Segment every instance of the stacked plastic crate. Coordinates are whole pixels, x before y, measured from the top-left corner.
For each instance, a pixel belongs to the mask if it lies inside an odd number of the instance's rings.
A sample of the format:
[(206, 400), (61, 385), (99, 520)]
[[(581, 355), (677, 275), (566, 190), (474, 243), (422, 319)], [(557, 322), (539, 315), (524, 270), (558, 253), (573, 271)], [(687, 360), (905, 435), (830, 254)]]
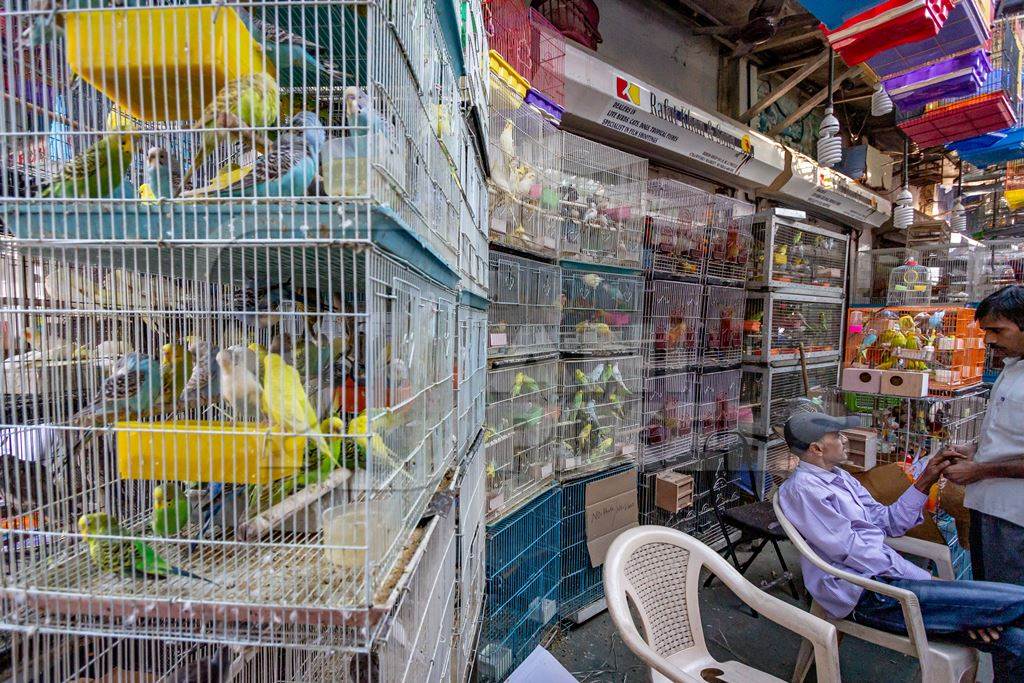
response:
[(781, 474), (778, 467), (786, 461), (776, 431), (804, 399), (814, 400), (830, 392), (837, 385), (841, 346), (849, 240), (847, 236), (794, 219), (777, 210), (770, 210), (749, 217), (753, 238), (752, 272), (744, 322), (745, 335), (743, 352), (742, 405), (750, 411), (749, 420), (744, 420), (744, 430), (752, 436), (754, 490), (759, 496), (769, 495)]

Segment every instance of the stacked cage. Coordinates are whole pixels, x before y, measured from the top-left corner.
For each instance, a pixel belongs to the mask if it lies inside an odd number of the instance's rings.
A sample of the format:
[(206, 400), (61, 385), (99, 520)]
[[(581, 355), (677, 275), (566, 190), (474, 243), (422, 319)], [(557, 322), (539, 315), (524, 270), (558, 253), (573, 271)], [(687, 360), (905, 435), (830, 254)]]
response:
[(831, 298), (841, 298), (846, 279), (848, 237), (789, 218), (776, 211), (766, 211), (749, 217), (753, 238), (753, 273), (748, 285), (760, 289), (807, 294)]
[(603, 270), (581, 264), (566, 264), (561, 267), (561, 322), (560, 349), (563, 353), (582, 354), (625, 353), (640, 351), (642, 329), (643, 279), (627, 271), (620, 272)]
[(1016, 239), (986, 241), (975, 250), (976, 270), (978, 276), (976, 294), (978, 300), (1006, 286), (1024, 284), (1024, 241)]
[(941, 243), (914, 246), (916, 261), (928, 271), (928, 284), (931, 294), (929, 304), (950, 304), (964, 306), (980, 300), (978, 296), (978, 285), (981, 277), (978, 271), (980, 257), (973, 245)]
[(565, 47), (565, 37), (540, 13), (530, 7), (530, 3), (519, 0), (490, 0), (484, 4), (484, 17), (491, 49), (498, 53), (510, 69), (526, 82), (533, 95), (560, 110), (564, 105), (565, 79), (564, 71)]
[(862, 306), (880, 306), (886, 304), (890, 277), (893, 270), (904, 265), (911, 254), (905, 248), (888, 248), (886, 249), (868, 249), (855, 252), (853, 272), (851, 276), (851, 285), (850, 304)]
[[(343, 680), (352, 661), (364, 680), (447, 680), (455, 615), (455, 517), (449, 512), (422, 522), (429, 501), (456, 457), (455, 368), (472, 364), (456, 355), (458, 288), (484, 284), (479, 251), (471, 258), (460, 250), (461, 235), (479, 229), (486, 211), (479, 162), (467, 153), (468, 127), (460, 112), (458, 83), (434, 13), (420, 5), (271, 3), (250, 6), (205, 4), (159, 7), (92, 6), (84, 10), (26, 11), (21, 4), (4, 13), (4, 64), (11, 93), (2, 144), (6, 162), (3, 258), (9, 321), (32, 332), (3, 365), (3, 425), (12, 445), (1, 457), (3, 516), (29, 521), (5, 534), (1, 625), (26, 643), (133, 638), (113, 667), (129, 671), (136, 655), (160, 639), (191, 644), (143, 666), (159, 678), (175, 666), (245, 647), (294, 669), (289, 680)], [(262, 676), (280, 679), (268, 663)]]
[(711, 215), (712, 197), (705, 191), (678, 181), (663, 179), (651, 179), (647, 183), (643, 265), (645, 272), (655, 276), (677, 277), (689, 280), (699, 280), (704, 274), (708, 243), (708, 221)]
[(457, 457), (463, 457), (479, 435), (485, 419), (486, 401), (488, 319), (485, 301), (463, 292), (457, 311), (458, 337), (458, 349), (454, 376), (456, 388), (456, 411)]
[(490, 257), (490, 306), (488, 310), (488, 359), (504, 361), (555, 354), (559, 348), (562, 313), (562, 292), (561, 273), (558, 266), (500, 252), (491, 252)]
[(452, 681), (457, 683), (470, 680), (470, 671), (474, 662), (483, 618), (483, 604), (485, 588), (486, 504), (485, 474), (486, 470), (486, 456), (483, 441), (478, 439), (464, 461), (457, 484), (458, 498), (457, 547), (458, 596), (457, 600), (455, 633), (452, 643)]
[(776, 429), (782, 427), (792, 412), (803, 404), (810, 403), (827, 395), (838, 385), (838, 364), (833, 363), (807, 365), (805, 373), (800, 365), (777, 367), (762, 365), (743, 365), (741, 405), (751, 407), (751, 421), (743, 425), (744, 431), (760, 439), (769, 438), (777, 434)]

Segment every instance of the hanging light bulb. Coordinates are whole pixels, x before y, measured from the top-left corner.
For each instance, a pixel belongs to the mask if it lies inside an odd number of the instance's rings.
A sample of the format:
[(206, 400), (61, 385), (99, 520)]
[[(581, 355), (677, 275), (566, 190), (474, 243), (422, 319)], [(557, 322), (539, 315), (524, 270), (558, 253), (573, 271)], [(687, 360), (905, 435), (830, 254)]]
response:
[(914, 215), (913, 202), (913, 196), (909, 189), (909, 140), (905, 137), (904, 142), (903, 177), (903, 187), (894, 200), (893, 219), (893, 227), (899, 230), (906, 230), (913, 222)]
[(957, 186), (957, 197), (956, 202), (951, 211), (950, 223), (950, 227), (953, 232), (966, 233), (967, 229), (967, 225), (966, 210), (962, 202), (963, 195), (962, 190), (962, 159), (959, 165), (959, 170)]
[(828, 65), (828, 98), (824, 116), (819, 129), (819, 139), (817, 143), (817, 159), (820, 166), (833, 167), (842, 160), (842, 142), (838, 135), (840, 128), (838, 119), (834, 116), (832, 94), (834, 75), (834, 52), (830, 50)]
[(871, 116), (883, 116), (892, 112), (894, 106), (891, 99), (880, 82), (875, 84), (873, 93), (871, 99)]

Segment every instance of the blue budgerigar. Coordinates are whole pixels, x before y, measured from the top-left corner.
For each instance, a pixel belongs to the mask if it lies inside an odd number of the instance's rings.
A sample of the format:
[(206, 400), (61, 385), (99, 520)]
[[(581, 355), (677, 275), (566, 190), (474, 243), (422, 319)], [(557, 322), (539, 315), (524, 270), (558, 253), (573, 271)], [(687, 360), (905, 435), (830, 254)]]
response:
[(142, 414), (148, 411), (161, 394), (162, 380), (159, 363), (142, 354), (129, 353), (115, 363), (113, 373), (101, 384), (98, 394), (90, 404), (71, 418), (73, 424), (105, 424), (112, 421)]
[(146, 164), (146, 181), (155, 198), (172, 198), (178, 196), (183, 189), (181, 169), (177, 160), (165, 149), (161, 147), (153, 147), (148, 150)]
[(334, 67), (331, 63), (320, 56), (320, 46), (273, 23), (251, 17), (247, 11), (239, 11), (239, 15), (248, 27), (256, 40), (260, 42), (268, 59), (272, 62), (276, 69), (278, 83), (283, 87), (324, 85), (345, 80), (345, 74)]

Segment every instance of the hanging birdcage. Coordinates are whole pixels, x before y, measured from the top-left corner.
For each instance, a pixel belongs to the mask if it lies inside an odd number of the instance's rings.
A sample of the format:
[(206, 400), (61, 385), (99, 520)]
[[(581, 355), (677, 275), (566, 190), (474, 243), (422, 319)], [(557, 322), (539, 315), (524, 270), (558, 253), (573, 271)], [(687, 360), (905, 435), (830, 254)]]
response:
[(886, 300), (886, 305), (925, 305), (931, 302), (932, 296), (932, 283), (928, 268), (919, 264), (915, 257), (910, 257), (903, 264), (892, 269), (889, 276)]

